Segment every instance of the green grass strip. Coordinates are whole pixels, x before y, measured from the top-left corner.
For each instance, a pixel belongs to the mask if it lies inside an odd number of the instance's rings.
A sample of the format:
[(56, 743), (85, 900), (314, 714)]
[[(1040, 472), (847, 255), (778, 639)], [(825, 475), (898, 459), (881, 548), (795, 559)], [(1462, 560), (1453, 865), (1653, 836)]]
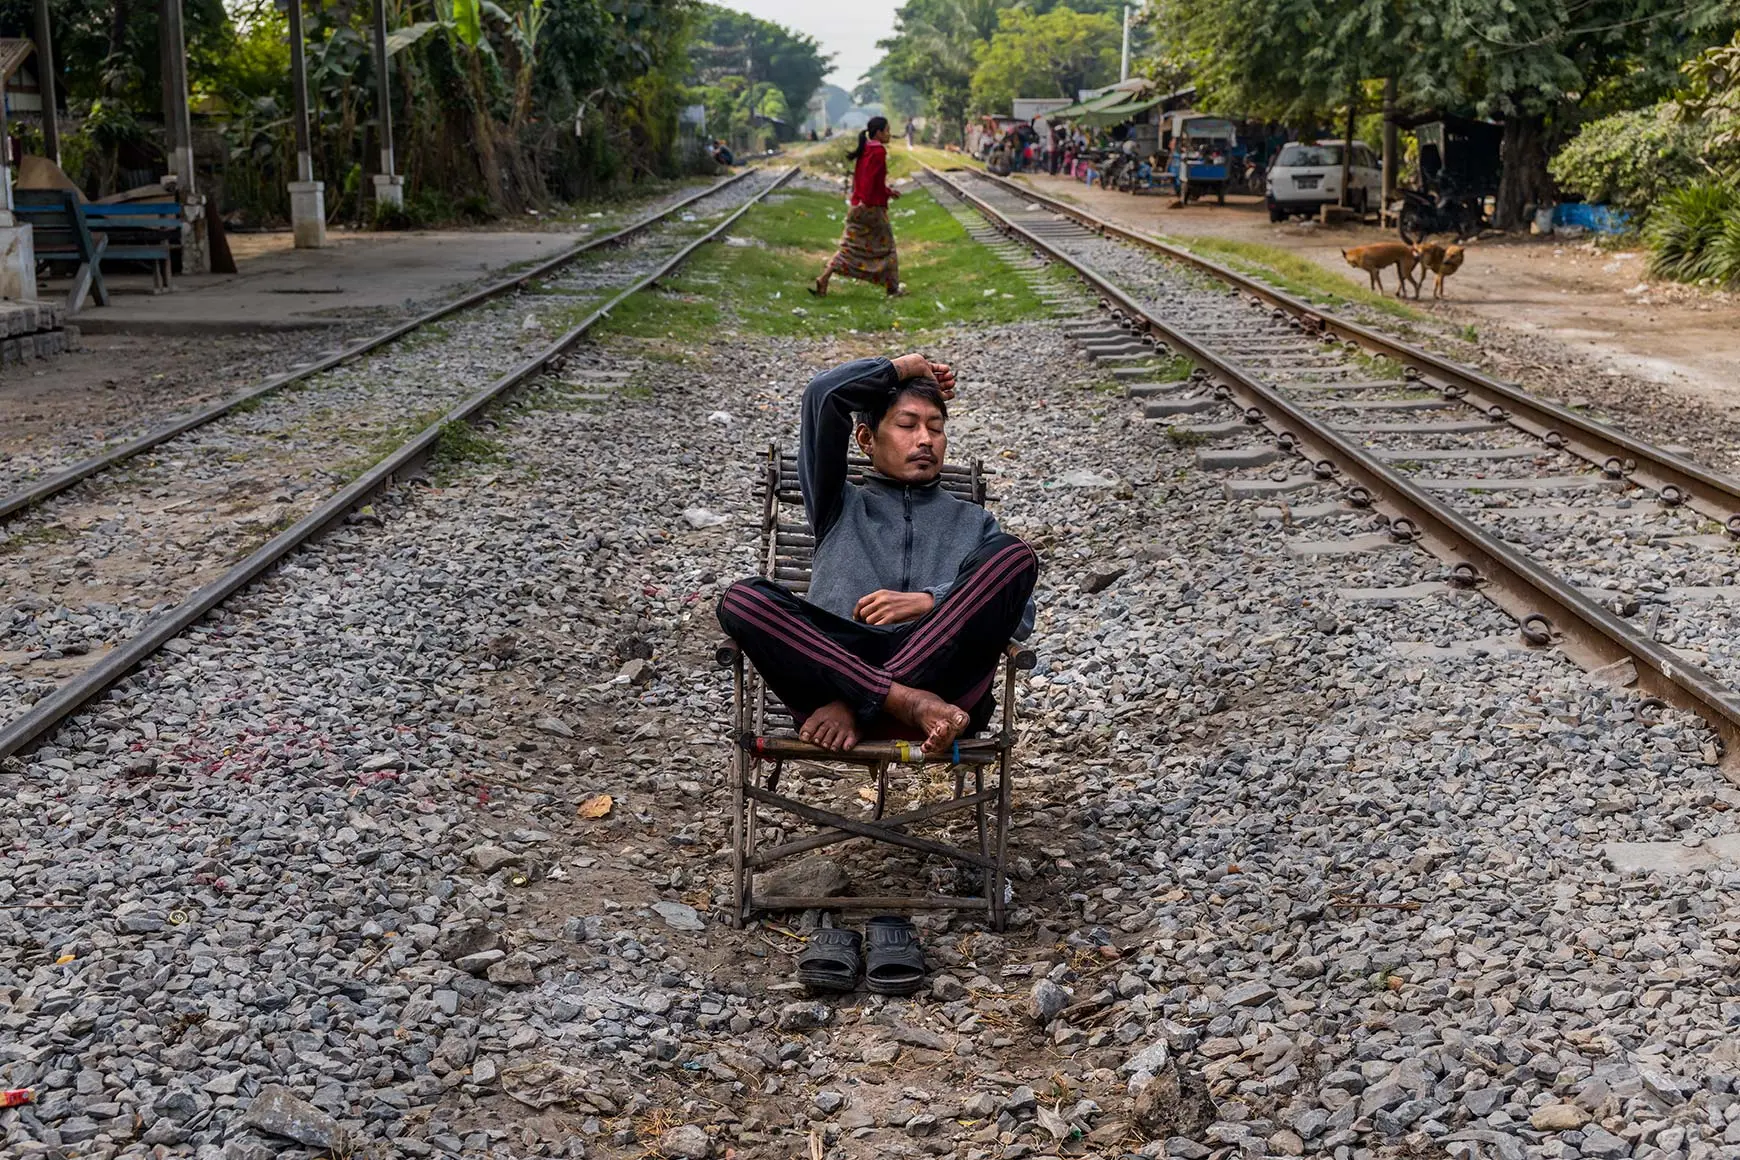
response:
[(888, 299), (882, 287), (835, 277), (826, 298), (816, 299), (805, 290), (835, 250), (843, 227), (846, 205), (838, 194), (800, 190), (776, 194), (750, 211), (732, 228), (733, 241), (709, 246), (662, 283), (660, 289), (635, 296), (613, 312), (603, 332), (638, 338), (693, 338), (700, 332), (729, 330), (775, 336), (830, 336), (852, 331), (863, 333), (928, 331), (954, 325), (994, 324), (1044, 316), (1045, 306), (1019, 275), (989, 250), (973, 241), (953, 216), (924, 190), (913, 190), (890, 206), (906, 297)]
[(1260, 278), (1280, 290), (1315, 303), (1324, 304), (1352, 302), (1407, 321), (1426, 321), (1426, 315), (1389, 294), (1380, 294), (1353, 284), (1350, 280), (1300, 254), (1267, 244), (1212, 236), (1161, 236), (1161, 240), (1249, 275)]

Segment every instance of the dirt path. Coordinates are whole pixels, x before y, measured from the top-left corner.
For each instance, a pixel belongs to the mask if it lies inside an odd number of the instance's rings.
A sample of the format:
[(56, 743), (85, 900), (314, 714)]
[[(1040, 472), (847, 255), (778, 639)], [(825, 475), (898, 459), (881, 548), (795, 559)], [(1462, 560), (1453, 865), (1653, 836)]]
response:
[[(1480, 328), (1497, 325), (1519, 333), (1544, 335), (1585, 356), (1595, 369), (1621, 372), (1661, 385), (1674, 392), (1723, 407), (1740, 406), (1732, 369), (1740, 360), (1740, 298), (1647, 281), (1642, 250), (1607, 252), (1582, 241), (1558, 243), (1532, 238), (1488, 238), (1474, 244), (1464, 268), (1447, 284), (1453, 304), (1432, 303), (1429, 285), (1420, 309)], [(1215, 236), (1266, 244), (1298, 253), (1352, 280), (1365, 277), (1345, 266), (1340, 248), (1394, 238), (1394, 233), (1371, 226), (1324, 227), (1294, 219), (1284, 224), (1270, 224), (1260, 198), (1232, 196), (1224, 206), (1196, 204), (1169, 210), (1169, 199), (1109, 192), (1065, 178), (1023, 177), (1044, 193), (1067, 197), (1089, 211), (1117, 223), (1186, 240), (1194, 236)]]

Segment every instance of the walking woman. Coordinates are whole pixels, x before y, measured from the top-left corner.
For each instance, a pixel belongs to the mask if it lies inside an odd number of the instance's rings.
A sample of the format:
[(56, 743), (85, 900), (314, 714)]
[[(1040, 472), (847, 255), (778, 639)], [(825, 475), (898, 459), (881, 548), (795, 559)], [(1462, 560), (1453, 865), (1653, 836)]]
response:
[(887, 117), (874, 116), (859, 134), (857, 148), (847, 156), (855, 163), (849, 210), (838, 250), (808, 289), (817, 297), (827, 295), (829, 281), (834, 274), (882, 285), (890, 297), (905, 293), (898, 277), (898, 261), (888, 211), (889, 199), (901, 197), (900, 192), (887, 187), (886, 147), (891, 135)]

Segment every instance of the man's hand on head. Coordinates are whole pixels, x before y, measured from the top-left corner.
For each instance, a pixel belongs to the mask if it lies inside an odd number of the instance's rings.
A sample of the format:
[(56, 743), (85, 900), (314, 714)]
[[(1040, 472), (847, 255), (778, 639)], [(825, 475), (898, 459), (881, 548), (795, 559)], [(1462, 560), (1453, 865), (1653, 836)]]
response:
[(898, 624), (916, 620), (926, 615), (934, 608), (935, 599), (927, 592), (901, 592), (890, 590), (877, 590), (861, 598), (854, 608), (853, 619), (872, 625)]
[(893, 358), (893, 363), (902, 382), (917, 378), (934, 380), (945, 399), (952, 399), (955, 394), (955, 376), (949, 364), (932, 361), (922, 354), (912, 353)]

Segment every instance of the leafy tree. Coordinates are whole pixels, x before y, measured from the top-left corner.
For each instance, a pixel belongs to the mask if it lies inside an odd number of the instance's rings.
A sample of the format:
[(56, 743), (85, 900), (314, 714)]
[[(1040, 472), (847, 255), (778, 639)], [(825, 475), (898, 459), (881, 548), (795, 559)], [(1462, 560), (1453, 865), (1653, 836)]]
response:
[(1467, 112), (1504, 118), (1503, 174), (1497, 200), (1497, 224), (1516, 224), (1526, 203), (1552, 196), (1545, 162), (1552, 137), (1570, 126), (1576, 107), (1586, 95), (1624, 93), (1632, 99), (1659, 99), (1672, 87), (1674, 67), (1685, 53), (1732, 29), (1735, 13), (1726, 0), (1457, 0), (1446, 6), (1413, 4), (1402, 0), (1161, 0), (1155, 24), (1165, 52), (1190, 64), (1206, 102), (1221, 108), (1304, 124), (1323, 120), (1350, 103), (1370, 105), (1367, 89), (1380, 78), (1395, 77), (1403, 108)]
[(1056, 10), (1065, 9), (1085, 14), (1099, 14), (1111, 16), (1121, 26), (1125, 4), (1138, 11), (1144, 6), (1139, 0), (1025, 0), (1023, 6), (1036, 15), (1044, 15)]
[(971, 107), (973, 71), (980, 56), (999, 27), (1000, 12), (1015, 5), (1016, 0), (909, 0), (897, 11), (895, 35), (878, 43), (885, 54), (878, 66), (881, 82), (911, 86), (923, 99), (926, 112), (951, 130), (957, 140), (964, 139), (966, 115)]
[(691, 81), (704, 89), (718, 89), (727, 77), (737, 77), (742, 83), (729, 85), (730, 92), (703, 93), (702, 99), (709, 107), (709, 126), (713, 124), (714, 105), (735, 104), (753, 87), (771, 85), (779, 91), (778, 114), (764, 111), (775, 107), (762, 92), (750, 98), (747, 115), (766, 117), (778, 116), (785, 124), (781, 136), (789, 141), (829, 67), (831, 56), (822, 52), (813, 37), (792, 32), (783, 26), (715, 5), (703, 5), (691, 51)]
[(924, 96), (912, 85), (891, 79), (887, 74), (886, 61), (882, 60), (866, 72), (851, 94), (852, 101), (859, 106), (877, 105), (884, 108), (891, 120), (904, 124), (905, 120), (921, 116), (925, 111)]
[(974, 107), (986, 110), (1007, 110), (1016, 97), (1074, 97), (1079, 89), (1107, 84), (1117, 79), (1122, 27), (1108, 15), (1085, 15), (1066, 8), (1058, 8), (1039, 16), (1018, 7), (1001, 11), (999, 27), (981, 53), (970, 87)]
[(1682, 69), (1687, 85), (1680, 101), (1686, 117), (1702, 126), (1708, 136), (1707, 156), (1712, 165), (1732, 175), (1740, 159), (1740, 30), (1727, 43), (1709, 49), (1687, 61)]
[[(399, 161), (413, 201), (436, 211), (468, 201), (511, 208), (598, 189), (626, 176), (676, 173), (676, 121), (694, 0), (388, 0), (389, 50), (393, 55), (393, 116)], [(286, 21), (274, 0), (183, 0), (192, 91), (208, 110), (227, 111), (225, 157), (200, 156), (207, 192), (220, 195), (220, 209), (255, 219), (281, 217), (288, 209), (283, 186), (292, 158)], [(82, 126), (67, 138), (63, 161), (88, 192), (107, 192), (127, 169), (149, 166), (162, 149), (154, 122), (162, 108), (155, 0), (50, 0), (57, 70), (65, 102)], [(362, 173), (373, 169), (379, 140), (370, 25), (374, 0), (304, 0), (316, 170), (338, 197), (352, 189), (361, 208)], [(32, 0), (0, 0), (0, 35), (32, 35)]]
[(1479, 114), (1504, 118), (1503, 172), (1496, 200), (1495, 224), (1504, 227), (1520, 224), (1526, 203), (1551, 200), (1554, 190), (1545, 164), (1553, 136), (1569, 123), (1583, 94), (1617, 84), (1639, 97), (1660, 98), (1674, 87), (1676, 67), (1688, 48), (1708, 43), (1719, 27), (1733, 27), (1733, 8), (1721, 0), (1482, 0), (1460, 0), (1462, 19), (1422, 26), (1419, 35), (1437, 34), (1446, 51), (1458, 53), (1465, 64), (1439, 88), (1417, 74), (1411, 87), (1417, 98), (1436, 104), (1469, 103)]

